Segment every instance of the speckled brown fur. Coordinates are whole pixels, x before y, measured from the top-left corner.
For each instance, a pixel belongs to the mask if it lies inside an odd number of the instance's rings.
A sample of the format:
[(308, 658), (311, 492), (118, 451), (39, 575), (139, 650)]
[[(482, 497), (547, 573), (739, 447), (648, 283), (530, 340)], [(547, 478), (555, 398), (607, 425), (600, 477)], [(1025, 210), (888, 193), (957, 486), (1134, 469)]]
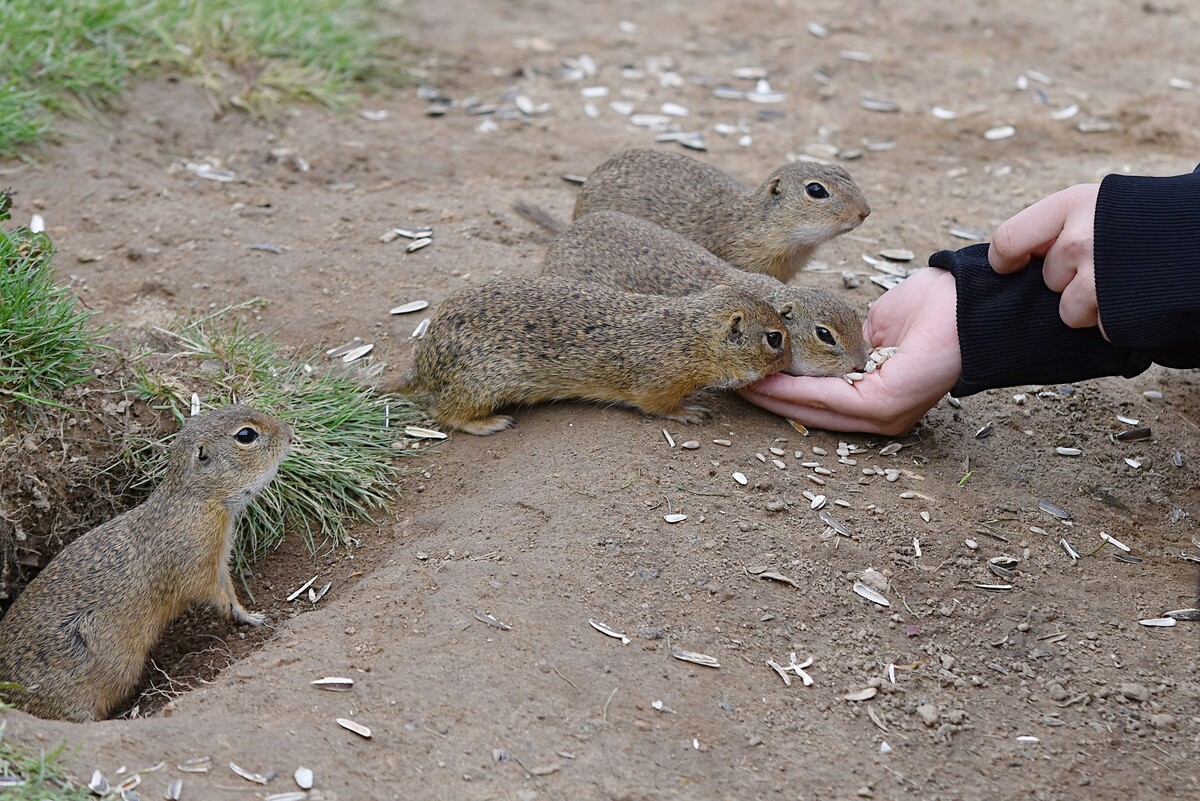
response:
[(787, 367), (791, 355), (786, 328), (770, 305), (740, 290), (720, 286), (688, 297), (646, 296), (563, 278), (498, 279), (460, 290), (442, 302), (424, 338), (417, 344), (413, 368), (401, 379), (400, 391), (420, 392), (435, 398), (435, 414), (440, 424), (483, 436), (512, 426), (512, 418), (494, 413), (498, 408), (564, 399), (579, 399), (626, 405), (683, 422), (702, 421), (706, 410), (684, 400), (698, 388), (738, 388)]
[[(692, 241), (653, 222), (614, 211), (598, 211), (581, 216), (564, 228), (547, 249), (544, 273), (583, 280), (633, 292), (668, 295), (690, 294), (721, 284), (741, 289), (767, 301), (781, 314), (790, 332), (792, 363), (783, 371), (793, 375), (826, 376), (839, 375), (864, 367), (868, 354), (859, 314), (849, 302), (829, 290), (786, 284), (768, 275), (739, 270)], [(525, 208), (545, 214), (534, 207)]]
[(721, 170), (684, 154), (648, 149), (630, 149), (617, 154), (597, 168), (582, 185), (575, 204), (574, 219), (599, 210), (619, 211), (649, 220), (689, 238), (741, 270), (767, 274), (787, 283), (809, 260), (816, 247), (858, 226), (871, 212), (863, 192), (842, 167), (811, 162), (793, 162), (775, 169), (757, 189), (751, 190)]
[[(10, 695), (15, 705), (41, 717), (80, 721), (104, 718), (137, 686), (150, 650), (167, 625), (194, 602), (210, 603), (236, 621), (259, 625), (265, 617), (247, 612), (238, 602), (229, 573), (235, 523), (252, 498), (272, 479), (288, 450), (293, 433), (287, 424), (245, 406), (228, 406), (191, 419), (173, 442), (166, 476), (144, 503), (73, 540), (25, 589), (0, 622), (0, 682), (14, 682), (23, 688)], [(258, 433), (250, 444), (237, 440), (246, 428)]]

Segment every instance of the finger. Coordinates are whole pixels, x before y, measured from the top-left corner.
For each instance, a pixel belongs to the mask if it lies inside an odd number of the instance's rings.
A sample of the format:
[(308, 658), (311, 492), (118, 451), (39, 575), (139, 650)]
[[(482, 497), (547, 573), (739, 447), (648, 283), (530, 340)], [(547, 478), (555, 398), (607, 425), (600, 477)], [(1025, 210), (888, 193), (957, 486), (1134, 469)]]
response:
[(1072, 196), (1070, 190), (1062, 190), (1039, 201), (1021, 211), (1000, 225), (995, 231), (989, 250), (989, 262), (996, 273), (1007, 274), (1021, 269), (1028, 263), (1031, 253), (1055, 240), (1064, 227), (1071, 205)]
[(1052, 291), (1061, 295), (1076, 275), (1076, 266), (1060, 250), (1051, 248), (1047, 253), (1043, 261), (1042, 274), (1045, 285)]
[(1067, 286), (1062, 293), (1059, 306), (1061, 318), (1065, 324), (1072, 328), (1085, 328), (1097, 326), (1099, 322), (1098, 308), (1094, 293), (1089, 293), (1085, 281), (1081, 276)]
[[(767, 396), (758, 395), (752, 400), (755, 404), (776, 414), (809, 427), (837, 431), (889, 434), (898, 433), (890, 429), (888, 422), (832, 410), (812, 407), (798, 407), (793, 404)], [(741, 394), (746, 395), (752, 394), (750, 390), (740, 390)]]

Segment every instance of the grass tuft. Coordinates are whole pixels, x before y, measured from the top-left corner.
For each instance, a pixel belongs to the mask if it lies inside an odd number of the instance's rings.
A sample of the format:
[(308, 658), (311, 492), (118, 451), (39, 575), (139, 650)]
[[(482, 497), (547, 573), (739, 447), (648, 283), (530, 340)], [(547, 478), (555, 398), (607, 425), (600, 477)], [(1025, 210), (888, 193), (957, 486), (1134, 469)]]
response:
[[(94, 797), (84, 788), (77, 787), (67, 780), (56, 763), (63, 751), (62, 744), (49, 752), (33, 754), (4, 742), (5, 724), (0, 720), (0, 797), (7, 801), (82, 801)], [(5, 707), (0, 702), (0, 710)]]
[[(310, 552), (323, 544), (346, 544), (346, 522), (370, 519), (392, 499), (401, 472), (394, 459), (409, 452), (396, 446), (398, 432), (406, 425), (422, 420), (417, 407), (397, 397), (383, 395), (347, 377), (313, 370), (309, 365), (282, 359), (272, 338), (245, 332), (238, 324), (223, 324), (222, 317), (246, 305), (224, 310), (166, 333), (179, 348), (165, 359), (143, 356), (136, 370), (138, 389), (143, 398), (167, 410), (182, 424), (191, 406), (191, 392), (196, 392), (204, 409), (236, 402), (248, 404), (289, 422), (297, 432), (291, 452), (282, 465), (278, 477), (257, 497), (243, 520), (238, 553), (238, 567), (278, 546), (286, 530), (302, 531)], [(151, 442), (133, 454), (147, 487), (157, 483), (165, 467), (167, 439)]]
[(69, 3), (48, 3), (44, 0), (5, 0), (0, 3), (0, 133), (0, 157), (11, 157), (48, 130), (54, 116), (61, 113), (95, 114), (116, 104), (131, 75), (162, 66), (198, 77), (228, 103), (257, 111), (286, 100), (311, 100), (333, 106), (343, 105), (356, 87), (398, 85), (404, 80), (396, 19), (401, 0), (187, 0), (75, 0)]
[[(61, 406), (54, 399), (66, 389), (89, 379), (101, 333), (88, 326), (93, 314), (80, 308), (76, 298), (55, 282), (50, 263), (54, 254), (53, 244), (46, 235), (19, 228), (10, 232), (0, 231), (0, 399), (15, 401), (28, 410), (40, 406)], [(8, 191), (0, 202), (0, 219), (7, 217)]]

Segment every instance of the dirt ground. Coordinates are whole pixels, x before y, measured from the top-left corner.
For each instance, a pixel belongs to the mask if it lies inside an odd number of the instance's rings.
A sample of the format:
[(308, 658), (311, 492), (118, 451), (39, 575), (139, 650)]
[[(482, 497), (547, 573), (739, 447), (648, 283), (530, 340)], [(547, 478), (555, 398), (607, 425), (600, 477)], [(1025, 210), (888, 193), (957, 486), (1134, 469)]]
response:
[[(314, 799), (1043, 799), (1200, 797), (1200, 628), (1145, 628), (1137, 621), (1197, 603), (1196, 534), (1200, 425), (1195, 373), (1154, 370), (1135, 379), (994, 391), (935, 408), (900, 453), (881, 456), (879, 438), (814, 431), (809, 438), (735, 397), (717, 397), (711, 423), (665, 428), (699, 449), (670, 448), (659, 419), (572, 403), (517, 412), (518, 427), (490, 438), (457, 436), (421, 457), (427, 473), (410, 478), (393, 523), (357, 529), (361, 548), (309, 557), (295, 540), (259, 564), (250, 589), (274, 622), (269, 632), (248, 634), (196, 613), (174, 627), (196, 653), (158, 666), (185, 692), (148, 718), (66, 726), (7, 712), (8, 736), (46, 746), (65, 738), (74, 775), (166, 766), (144, 777), (139, 796), (160, 797), (170, 777), (184, 777), (184, 798), (249, 799), (289, 790), (297, 765), (315, 770)], [(988, 231), (1016, 210), (1057, 189), (1115, 171), (1168, 175), (1190, 171), (1200, 157), (1194, 40), (1200, 6), (1176, 2), (822, 2), (685, 3), (422, 0), (406, 7), (424, 81), (457, 102), (474, 97), (511, 113), (430, 115), (414, 90), (369, 98), (363, 117), (305, 109), (274, 126), (214, 111), (202, 91), (186, 82), (143, 82), (103, 128), (81, 123), (36, 166), (5, 164), (4, 181), (19, 189), (17, 216), (41, 212), (62, 252), (57, 263), (103, 320), (133, 327), (160, 324), (179, 312), (266, 297), (258, 322), (298, 348), (332, 347), (360, 335), (392, 372), (406, 365), (417, 315), (389, 316), (398, 302), (440, 299), (472, 280), (537, 273), (546, 238), (510, 210), (522, 198), (568, 217), (575, 191), (560, 176), (587, 173), (614, 151), (655, 141), (608, 105), (616, 99), (655, 114), (665, 101), (687, 107), (680, 130), (706, 132), (703, 158), (754, 184), (791, 154), (842, 157), (874, 208), (862, 228), (824, 247), (803, 281), (840, 290), (863, 310), (882, 291), (869, 281), (845, 291), (841, 271), (872, 272), (861, 256), (896, 246), (927, 254), (967, 244), (949, 229)], [(734, 69), (763, 67), (782, 104), (714, 98), (714, 85), (753, 89)], [(433, 244), (415, 253), (379, 237), (393, 226), (434, 228)], [(851, 587), (869, 567), (887, 578), (888, 609), (859, 598)], [(314, 574), (334, 585), (317, 606), (284, 598)], [(801, 493), (824, 493), (847, 535), (834, 534)], [(1152, 427), (1152, 440), (1119, 443), (1120, 414)], [(793, 651), (814, 681), (785, 683), (767, 661), (787, 665)], [(997, 555), (1021, 559), (1008, 591), (986, 566)], [(352, 676), (352, 691), (332, 694), (309, 685), (320, 676)], [(674, 648), (718, 658), (718, 670), (672, 658)], [(587, 54), (598, 72), (578, 80), (562, 64)], [(1142, 562), (1120, 562), (1101, 530), (1128, 544)], [(513, 91), (550, 108), (531, 117), (514, 111)], [(231, 774), (228, 762), (276, 778), (262, 787)], [(180, 773), (182, 761), (211, 755), (211, 773)], [(206, 162), (235, 180), (207, 180), (187, 167)], [(1043, 498), (1071, 511), (1069, 524), (1038, 510)], [(853, 466), (836, 461), (841, 441), (863, 448)], [(589, 618), (628, 634), (628, 645), (588, 627)], [(370, 741), (338, 727), (337, 717), (370, 726)], [(896, 103), (893, 114), (863, 108), (864, 95)], [(818, 487), (806, 460), (833, 470)], [(209, 681), (194, 665), (230, 663)], [(982, 136), (1001, 124), (1017, 129), (1007, 140)], [(608, 86), (608, 97), (584, 99), (582, 87)], [(1065, 536), (1083, 556), (1073, 563), (1058, 543)], [(1054, 455), (1058, 445), (1082, 448), (1078, 459)]]

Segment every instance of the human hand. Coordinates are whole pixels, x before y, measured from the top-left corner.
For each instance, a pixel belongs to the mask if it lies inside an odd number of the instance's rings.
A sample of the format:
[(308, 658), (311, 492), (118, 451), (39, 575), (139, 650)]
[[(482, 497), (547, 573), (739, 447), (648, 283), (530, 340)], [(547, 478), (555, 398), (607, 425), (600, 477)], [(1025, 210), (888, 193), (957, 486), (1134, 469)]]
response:
[(1043, 258), (1043, 278), (1048, 288), (1060, 294), (1059, 313), (1064, 323), (1073, 329), (1099, 326), (1103, 335), (1097, 300), (1094, 259), (1094, 220), (1099, 184), (1079, 184), (1051, 195), (1019, 212), (996, 229), (989, 250), (989, 261), (996, 273), (1007, 274), (1022, 270), (1034, 255)]
[(877, 370), (851, 385), (839, 377), (799, 377), (777, 374), (740, 391), (741, 395), (752, 403), (808, 426), (834, 430), (893, 434), (904, 434), (957, 383), (962, 371), (956, 319), (956, 289), (954, 275), (938, 268), (922, 268), (879, 298), (871, 307), (864, 326), (864, 337), (872, 347), (897, 346), (899, 350)]

